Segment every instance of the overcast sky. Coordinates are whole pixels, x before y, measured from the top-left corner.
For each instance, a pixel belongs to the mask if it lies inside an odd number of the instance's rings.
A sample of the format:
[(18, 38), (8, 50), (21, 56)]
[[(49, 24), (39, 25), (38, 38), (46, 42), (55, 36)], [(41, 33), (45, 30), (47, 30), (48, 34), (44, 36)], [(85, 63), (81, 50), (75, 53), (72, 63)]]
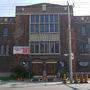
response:
[(64, 3), (64, 5), (68, 3), (66, 2), (68, 1), (70, 5), (73, 5), (74, 2), (74, 15), (77, 16), (90, 15), (90, 0), (4, 0), (0, 0), (0, 17), (9, 16), (15, 16), (15, 7), (18, 6), (26, 5), (30, 5), (38, 3), (51, 3), (63, 5)]

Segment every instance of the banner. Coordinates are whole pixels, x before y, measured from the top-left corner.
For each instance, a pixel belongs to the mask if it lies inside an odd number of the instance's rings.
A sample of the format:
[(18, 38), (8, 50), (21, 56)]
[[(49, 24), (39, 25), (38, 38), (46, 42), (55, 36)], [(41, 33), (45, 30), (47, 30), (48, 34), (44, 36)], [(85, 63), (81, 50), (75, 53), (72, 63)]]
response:
[(29, 54), (29, 47), (25, 46), (14, 46), (13, 49), (13, 54)]

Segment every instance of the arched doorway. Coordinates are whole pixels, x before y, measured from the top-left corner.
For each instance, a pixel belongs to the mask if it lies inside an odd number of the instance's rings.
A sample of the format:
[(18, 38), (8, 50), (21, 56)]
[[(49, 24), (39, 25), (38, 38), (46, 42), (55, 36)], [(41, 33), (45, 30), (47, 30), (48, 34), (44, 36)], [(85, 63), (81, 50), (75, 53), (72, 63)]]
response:
[(58, 69), (57, 65), (58, 67), (57, 61), (53, 59), (50, 59), (46, 61), (46, 67), (47, 75), (56, 75), (58, 70)]
[(31, 62), (32, 66), (31, 70), (33, 75), (42, 75), (43, 71), (43, 62), (42, 61), (38, 59), (35, 59)]

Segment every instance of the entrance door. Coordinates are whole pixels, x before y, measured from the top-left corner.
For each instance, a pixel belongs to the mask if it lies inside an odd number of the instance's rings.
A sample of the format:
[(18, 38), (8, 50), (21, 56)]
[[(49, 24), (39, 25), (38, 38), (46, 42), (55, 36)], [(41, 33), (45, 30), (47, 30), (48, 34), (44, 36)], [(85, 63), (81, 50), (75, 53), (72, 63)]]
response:
[(55, 60), (48, 60), (47, 59), (46, 64), (47, 75), (56, 75), (57, 73), (58, 68), (57, 65), (57, 61)]
[(36, 61), (32, 61), (32, 67), (31, 72), (32, 70), (33, 75), (42, 75), (43, 71), (43, 62), (39, 60), (40, 61), (36, 60), (38, 61), (34, 60)]
[(57, 73), (57, 63), (47, 63), (46, 65), (47, 71), (47, 75), (56, 75)]

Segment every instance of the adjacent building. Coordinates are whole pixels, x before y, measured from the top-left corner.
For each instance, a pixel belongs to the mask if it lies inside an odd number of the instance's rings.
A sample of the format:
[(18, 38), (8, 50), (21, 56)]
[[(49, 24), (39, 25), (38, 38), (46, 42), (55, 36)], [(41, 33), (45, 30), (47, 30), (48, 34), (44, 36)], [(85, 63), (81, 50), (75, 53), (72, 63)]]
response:
[(90, 68), (89, 70), (90, 66), (90, 60), (89, 62), (90, 56), (90, 16), (74, 16), (74, 23), (75, 25), (74, 26), (76, 34), (76, 38), (77, 36), (76, 41), (76, 58), (77, 62), (76, 63), (77, 67), (76, 71), (79, 72), (90, 72)]
[(12, 68), (13, 54), (14, 39), (13, 34), (15, 33), (13, 33), (15, 30), (15, 17), (0, 17), (0, 76), (4, 76), (3, 75), (4, 72), (4, 75), (8, 75), (10, 71), (11, 67)]

